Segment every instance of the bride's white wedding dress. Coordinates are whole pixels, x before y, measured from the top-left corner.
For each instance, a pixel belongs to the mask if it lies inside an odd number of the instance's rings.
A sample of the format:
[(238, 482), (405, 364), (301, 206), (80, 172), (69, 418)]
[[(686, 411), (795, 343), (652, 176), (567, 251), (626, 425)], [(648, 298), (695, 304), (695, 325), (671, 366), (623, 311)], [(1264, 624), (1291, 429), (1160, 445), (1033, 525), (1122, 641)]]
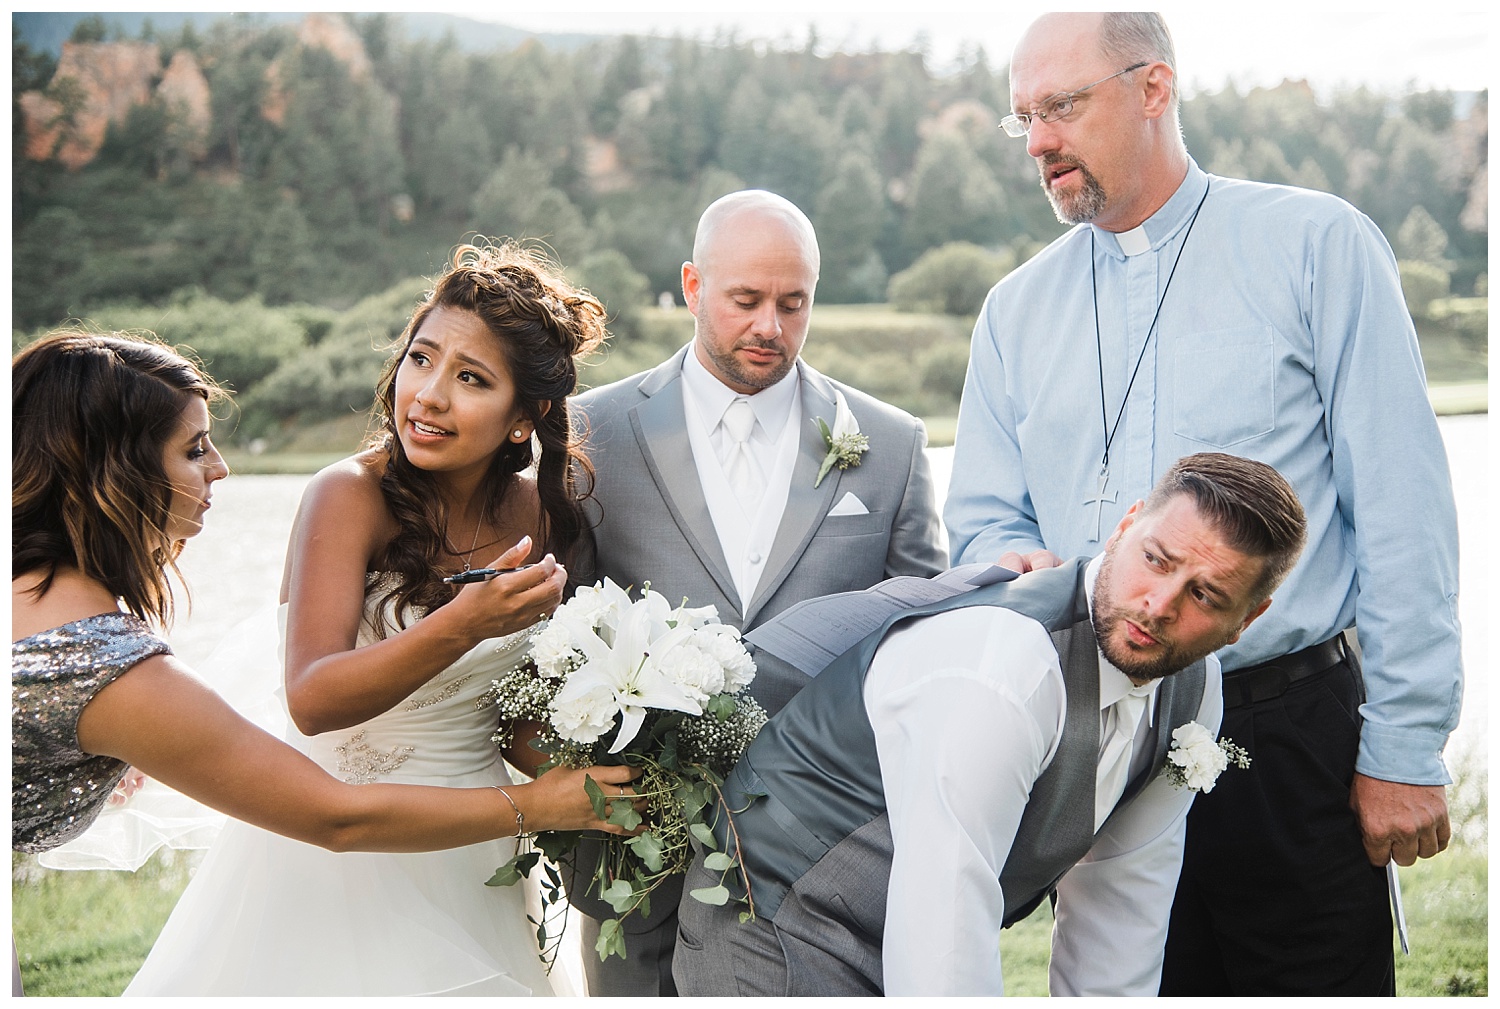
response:
[[(513, 838), (427, 854), (333, 853), (231, 819), (194, 876), (126, 995), (551, 995), (554, 991), (537, 956), (535, 928), (527, 923), (525, 886), (487, 887), (484, 882), (516, 852)], [(506, 768), (490, 737), (497, 723), (493, 708), (478, 701), (493, 679), (521, 659), (530, 637), (530, 629), (482, 642), (387, 713), (350, 728), (306, 738), (290, 728), (287, 739), (337, 778), (355, 783), (378, 782), (473, 787), (510, 783)], [(381, 584), (369, 589), (358, 646), (375, 640), (369, 621)]]

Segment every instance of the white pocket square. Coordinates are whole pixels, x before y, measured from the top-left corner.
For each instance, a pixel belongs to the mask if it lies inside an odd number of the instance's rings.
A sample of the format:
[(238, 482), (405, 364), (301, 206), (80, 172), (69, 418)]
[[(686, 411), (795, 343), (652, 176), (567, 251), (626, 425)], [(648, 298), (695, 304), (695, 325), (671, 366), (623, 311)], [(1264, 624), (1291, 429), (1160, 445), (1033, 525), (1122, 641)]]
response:
[(847, 492), (828, 513), (828, 517), (853, 516), (869, 514), (869, 510), (859, 498), (852, 492)]

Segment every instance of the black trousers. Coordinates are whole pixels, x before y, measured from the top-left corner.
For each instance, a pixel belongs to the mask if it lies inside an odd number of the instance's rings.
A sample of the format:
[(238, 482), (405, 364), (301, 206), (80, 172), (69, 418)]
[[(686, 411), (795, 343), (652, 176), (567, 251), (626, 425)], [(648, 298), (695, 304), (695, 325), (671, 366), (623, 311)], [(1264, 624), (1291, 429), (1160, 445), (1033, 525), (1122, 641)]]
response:
[(1385, 870), (1371, 866), (1364, 852), (1358, 822), (1348, 803), (1359, 739), (1362, 687), (1357, 659), (1350, 656), (1329, 670), (1294, 683), (1283, 695), (1225, 711), (1221, 735), (1251, 752), (1251, 768), (1226, 770), (1211, 793), (1198, 796), (1189, 814), (1184, 864), (1172, 911), (1160, 991), (1161, 995), (1395, 995), (1392, 922)]

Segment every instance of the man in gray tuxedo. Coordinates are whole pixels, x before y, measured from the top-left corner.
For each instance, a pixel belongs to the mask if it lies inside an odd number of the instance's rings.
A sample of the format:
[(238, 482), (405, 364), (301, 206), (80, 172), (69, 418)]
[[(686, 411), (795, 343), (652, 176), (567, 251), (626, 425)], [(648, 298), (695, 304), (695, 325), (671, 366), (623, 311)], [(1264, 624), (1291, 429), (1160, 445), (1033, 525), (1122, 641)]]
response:
[(718, 848), (740, 856), (755, 917), (742, 923), (727, 890), (741, 883), (735, 870), (711, 870), (701, 850), (685, 885), (710, 901), (683, 898), (675, 970), (684, 995), (1003, 995), (999, 933), (1057, 893), (1050, 987), (1053, 995), (1154, 995), (1193, 792), (1210, 789), (1228, 761), (1215, 740), (1223, 710), (1219, 666), (1212, 652), (1233, 641), (1270, 606), (1270, 594), (1295, 563), (1306, 537), (1305, 514), (1289, 484), (1269, 465), (1208, 452), (1183, 458), (1123, 517), (1101, 554), (900, 611), (832, 662), (764, 727), (726, 781), (715, 827)]
[[(596, 473), (590, 508), (593, 556), (574, 560), (574, 575), (585, 583), (607, 576), (619, 584), (639, 587), (645, 580), (670, 600), (715, 606), (722, 620), (746, 631), (804, 598), (867, 587), (896, 574), (930, 576), (944, 568), (924, 426), (916, 418), (817, 372), (798, 358), (808, 331), (819, 267), (819, 252), (812, 224), (796, 206), (774, 193), (752, 190), (725, 195), (700, 217), (691, 260), (682, 266), (683, 298), (696, 319), (694, 341), (652, 370), (583, 394), (575, 401), (588, 424), (587, 448)], [(627, 959), (598, 960), (591, 950), (608, 905), (578, 898), (592, 995), (675, 995), (672, 973), (677, 890), (656, 894), (651, 917), (626, 919)], [(810, 680), (804, 674), (768, 656), (758, 656), (753, 695), (773, 714)], [(834, 435), (859, 433), (868, 447), (847, 447), (840, 464), (819, 475), (830, 449), (818, 424), (820, 418)]]

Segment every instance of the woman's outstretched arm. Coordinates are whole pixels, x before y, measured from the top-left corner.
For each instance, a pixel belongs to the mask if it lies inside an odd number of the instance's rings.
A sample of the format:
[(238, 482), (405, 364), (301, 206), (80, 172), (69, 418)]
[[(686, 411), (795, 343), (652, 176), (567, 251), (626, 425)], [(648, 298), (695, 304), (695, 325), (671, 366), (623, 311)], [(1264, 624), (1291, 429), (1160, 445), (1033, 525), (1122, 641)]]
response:
[[(394, 784), (351, 785), (336, 780), (302, 754), (243, 719), (178, 660), (162, 654), (143, 661), (103, 689), (85, 707), (78, 723), (78, 741), (83, 752), (114, 756), (183, 793), (229, 815), (286, 836), (337, 851), (421, 851), (457, 847), (517, 833), (516, 811), (496, 787), (464, 789)], [(596, 819), (583, 780), (591, 775), (608, 793), (625, 786), (637, 772), (627, 767), (597, 767), (582, 771), (554, 768), (532, 783), (504, 786), (525, 819), (525, 830), (597, 829), (613, 833), (625, 832)]]

